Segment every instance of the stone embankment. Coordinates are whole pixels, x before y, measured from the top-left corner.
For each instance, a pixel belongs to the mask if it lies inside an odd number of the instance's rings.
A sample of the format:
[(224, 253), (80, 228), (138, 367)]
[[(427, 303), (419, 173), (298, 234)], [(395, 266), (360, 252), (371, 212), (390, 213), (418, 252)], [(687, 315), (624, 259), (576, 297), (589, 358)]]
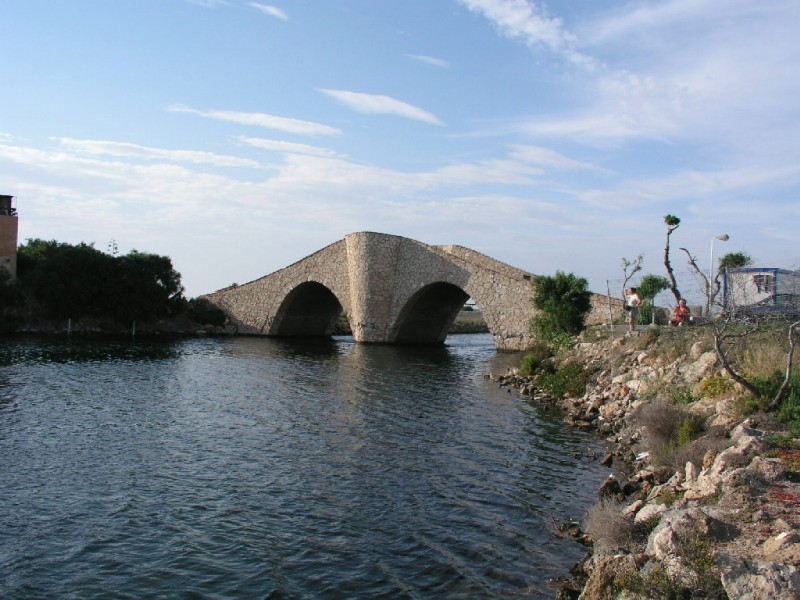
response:
[[(570, 360), (579, 361), (594, 373), (583, 397), (552, 399), (537, 389), (532, 380), (511, 372), (492, 379), (536, 401), (555, 404), (562, 408), (568, 425), (597, 431), (609, 441), (610, 451), (601, 461), (610, 468), (609, 478), (598, 491), (598, 503), (589, 511), (584, 523), (558, 527), (558, 534), (585, 543), (590, 552), (573, 570), (573, 578), (562, 583), (556, 597), (587, 600), (621, 598), (728, 598), (735, 599), (800, 598), (800, 451), (797, 441), (775, 435), (780, 426), (768, 415), (740, 416), (736, 408), (743, 392), (730, 385), (730, 394), (675, 405), (676, 390), (699, 398), (703, 380), (723, 376), (714, 353), (698, 342), (682, 354), (652, 352), (644, 336), (579, 344), (571, 353)], [(695, 424), (696, 436), (678, 448), (674, 442), (664, 443), (662, 433), (676, 422)]]

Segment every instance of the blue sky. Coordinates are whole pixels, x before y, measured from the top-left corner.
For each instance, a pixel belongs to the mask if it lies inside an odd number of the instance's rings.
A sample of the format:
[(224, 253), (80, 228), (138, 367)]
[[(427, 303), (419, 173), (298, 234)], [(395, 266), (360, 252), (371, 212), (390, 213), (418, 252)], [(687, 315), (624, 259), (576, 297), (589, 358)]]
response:
[[(621, 276), (620, 258), (645, 254), (645, 271), (663, 275), (664, 214), (682, 217), (673, 245), (688, 247), (702, 265), (708, 265), (712, 237), (727, 232), (730, 242), (716, 242), (714, 252), (747, 251), (759, 265), (800, 268), (800, 68), (800, 3), (795, 0), (530, 1), (526, 0), (265, 0), (3, 0), (0, 5), (4, 49), (0, 58), (0, 193), (16, 195), (21, 237), (93, 242), (103, 251), (113, 239), (123, 253), (132, 249), (170, 255), (191, 297), (257, 278), (292, 263), (352, 232), (369, 230), (406, 236), (431, 244), (461, 244), (540, 275), (569, 270), (587, 278), (595, 291)], [(672, 259), (677, 271), (688, 271), (684, 255)]]

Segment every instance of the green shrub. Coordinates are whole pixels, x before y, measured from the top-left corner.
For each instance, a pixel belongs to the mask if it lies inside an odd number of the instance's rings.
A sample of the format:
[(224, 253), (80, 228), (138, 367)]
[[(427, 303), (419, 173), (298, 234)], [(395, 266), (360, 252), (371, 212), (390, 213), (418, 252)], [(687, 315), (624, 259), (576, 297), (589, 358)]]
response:
[(557, 319), (551, 315), (545, 314), (540, 314), (533, 318), (531, 322), (531, 328), (538, 341), (544, 342), (550, 345), (557, 352), (563, 349), (569, 349), (573, 347), (575, 342), (574, 338), (563, 330), (559, 325)]
[(748, 394), (746, 395), (741, 395), (736, 397), (735, 408), (737, 413), (741, 416), (748, 416), (756, 413), (763, 409), (759, 400)]
[(708, 378), (701, 382), (700, 389), (703, 397), (708, 398), (716, 398), (724, 394), (731, 392), (734, 388), (734, 382), (730, 379), (716, 374), (715, 376)]
[(719, 568), (714, 554), (715, 546), (711, 540), (698, 534), (677, 547), (680, 561), (689, 568), (679, 579), (672, 577), (662, 565), (656, 564), (640, 572), (628, 571), (615, 578), (613, 584), (615, 593), (629, 592), (649, 598), (672, 600), (703, 598), (723, 600), (728, 598), (721, 581)]
[(765, 376), (753, 376), (748, 379), (759, 392), (760, 397), (765, 398), (772, 398), (776, 395), (782, 384), (785, 377), (784, 373), (776, 370)]
[(675, 404), (690, 404), (696, 402), (699, 398), (692, 393), (691, 390), (684, 388), (678, 388), (673, 390), (672, 395), (673, 400)]
[(679, 422), (676, 434), (675, 441), (678, 447), (684, 446), (696, 439), (702, 430), (702, 425), (703, 421), (701, 417), (695, 414), (688, 414), (682, 418)]
[(536, 378), (536, 382), (539, 387), (550, 395), (555, 398), (561, 398), (567, 395), (574, 397), (579, 397), (584, 394), (589, 375), (584, 366), (578, 363), (570, 362), (572, 363), (566, 363), (553, 372), (543, 372)]
[(558, 270), (554, 276), (539, 275), (534, 277), (534, 293), (533, 300), (535, 307), (548, 317), (548, 327), (557, 329), (569, 335), (576, 335), (584, 329), (586, 315), (591, 311), (591, 293), (588, 289), (588, 281), (571, 273), (564, 273)]
[(780, 406), (776, 414), (778, 421), (787, 425), (791, 433), (796, 437), (800, 437), (800, 381), (794, 380), (791, 385), (789, 393)]
[(530, 347), (522, 358), (520, 369), (520, 375), (527, 377), (533, 376), (546, 369), (553, 370), (549, 359), (554, 355), (549, 345), (543, 342), (536, 342)]

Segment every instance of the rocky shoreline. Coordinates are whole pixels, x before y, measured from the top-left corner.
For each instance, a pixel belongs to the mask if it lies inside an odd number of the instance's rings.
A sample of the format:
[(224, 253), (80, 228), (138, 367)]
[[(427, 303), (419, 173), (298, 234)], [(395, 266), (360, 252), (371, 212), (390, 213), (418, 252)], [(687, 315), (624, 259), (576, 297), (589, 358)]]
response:
[[(597, 432), (610, 442), (610, 452), (600, 460), (610, 468), (609, 478), (598, 491), (598, 503), (589, 511), (583, 524), (561, 524), (556, 534), (587, 546), (587, 556), (572, 569), (572, 577), (561, 582), (556, 598), (604, 599), (621, 598), (730, 598), (735, 599), (800, 598), (800, 443), (786, 434), (771, 416), (760, 414), (743, 418), (737, 405), (738, 391), (731, 381), (728, 393), (701, 399), (704, 380), (723, 377), (714, 352), (700, 340), (678, 355), (655, 352), (647, 335), (579, 343), (566, 359), (582, 363), (594, 373), (582, 397), (551, 398), (515, 371), (490, 378), (534, 401), (561, 407), (567, 425)], [(674, 421), (696, 425), (698, 435), (678, 448), (658, 447), (659, 429), (674, 425)], [(662, 401), (666, 392), (689, 389), (694, 401), (680, 406)]]

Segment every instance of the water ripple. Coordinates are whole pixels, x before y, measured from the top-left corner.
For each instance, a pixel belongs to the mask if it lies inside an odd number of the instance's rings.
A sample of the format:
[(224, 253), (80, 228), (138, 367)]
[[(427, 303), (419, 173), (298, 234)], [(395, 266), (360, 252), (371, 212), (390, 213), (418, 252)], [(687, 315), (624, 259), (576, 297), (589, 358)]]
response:
[(597, 444), (583, 433), (566, 431), (558, 418), (484, 381), (484, 373), (503, 370), (513, 357), (495, 354), (489, 336), (458, 336), (445, 348), (400, 348), (356, 345), (346, 337), (323, 343), (261, 339), (195, 340), (158, 344), (26, 340), (4, 344), (0, 352), (0, 595), (5, 598), (234, 598), (502, 598), (550, 596), (546, 579), (563, 574), (583, 550), (548, 534), (552, 518), (575, 518), (586, 508), (605, 472), (579, 458), (582, 451)]

